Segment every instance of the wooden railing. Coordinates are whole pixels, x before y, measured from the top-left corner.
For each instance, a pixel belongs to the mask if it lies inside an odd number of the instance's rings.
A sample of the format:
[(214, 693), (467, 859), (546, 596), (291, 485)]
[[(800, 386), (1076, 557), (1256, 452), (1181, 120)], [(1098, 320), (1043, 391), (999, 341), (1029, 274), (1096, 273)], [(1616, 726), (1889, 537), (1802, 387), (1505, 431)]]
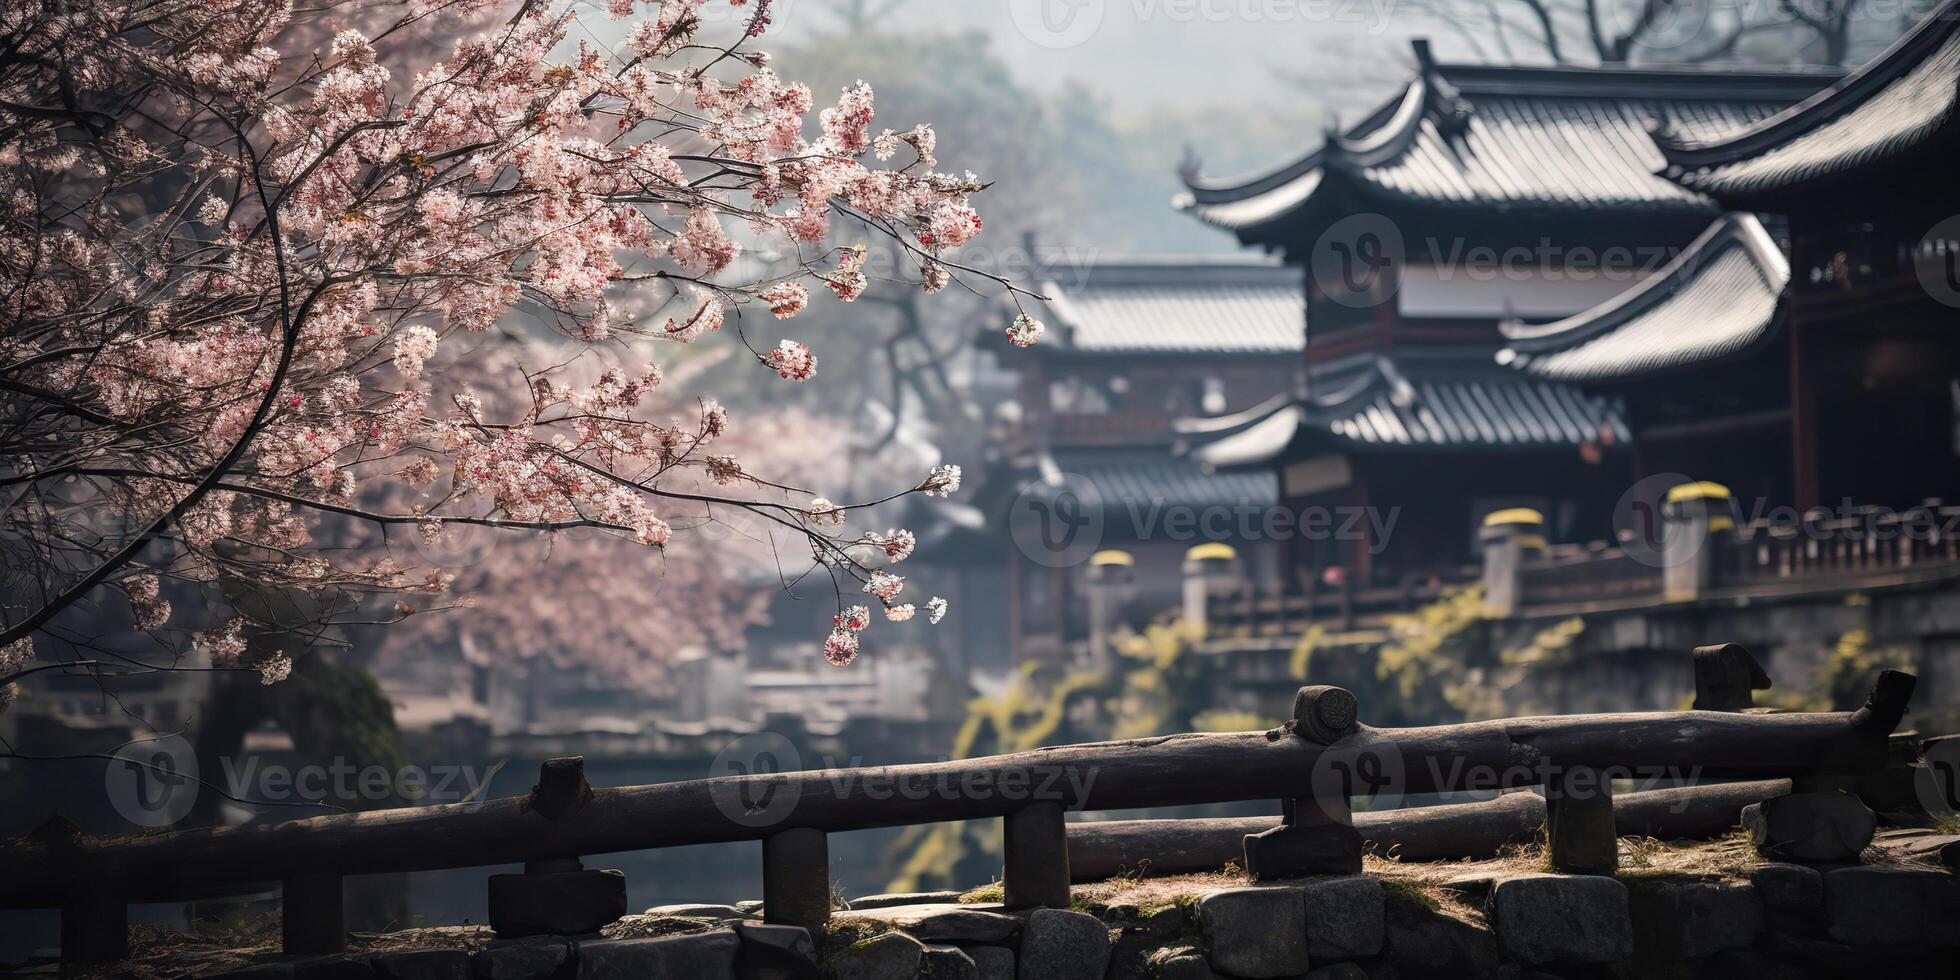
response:
[[(899, 766), (753, 774), (614, 788), (590, 788), (580, 759), (551, 760), (528, 796), (96, 839), (51, 828), (0, 845), (0, 907), (62, 907), (65, 956), (81, 958), (126, 948), (127, 904), (181, 900), (261, 882), (282, 882), (288, 952), (338, 950), (343, 876), (517, 863), (541, 873), (579, 867), (576, 859), (593, 854), (731, 841), (763, 841), (765, 919), (815, 928), (827, 921), (831, 905), (827, 833), (998, 817), (1005, 819), (1003, 887), (1008, 907), (1066, 907), (1070, 901), (1065, 810), (1125, 810), (1280, 798), (1305, 827), (1310, 813), (1342, 813), (1354, 783), (1327, 774), (1375, 771), (1392, 759), (1399, 792), (1424, 793), (1534, 785), (1566, 774), (1620, 769), (1689, 771), (1716, 779), (1869, 772), (1885, 763), (1888, 737), (1902, 717), (1914, 686), (1912, 676), (1887, 670), (1864, 707), (1855, 712), (1756, 714), (1698, 711), (1518, 718), (1434, 727), (1376, 729), (1357, 723), (1354, 696), (1337, 688), (1302, 688), (1290, 724), (1270, 731), (1189, 734), (1064, 746), (983, 758)], [(1273, 868), (1288, 868), (1286, 848), (1276, 848)]]
[(1212, 594), (1206, 602), (1206, 635), (1218, 638), (1296, 637), (1314, 625), (1345, 629), (1378, 624), (1391, 615), (1410, 612), (1440, 599), (1447, 589), (1474, 580), (1479, 572), (1473, 565), (1403, 575), (1396, 585), (1357, 588), (1345, 582), (1335, 585), (1318, 584), (1310, 578), (1281, 592), (1262, 591), (1250, 584)]
[[(1873, 508), (1805, 522), (1755, 520), (1709, 538), (1709, 573), (1698, 583), (1702, 589), (1740, 591), (1792, 584), (1822, 590), (1858, 588), (1915, 573), (1960, 575), (1960, 507), (1930, 505), (1901, 512)], [(1308, 578), (1277, 593), (1246, 584), (1212, 593), (1206, 603), (1206, 636), (1222, 641), (1298, 637), (1312, 627), (1344, 629), (1372, 625), (1438, 600), (1448, 589), (1478, 581), (1482, 570), (1474, 565), (1406, 573), (1395, 586), (1322, 585)], [(1529, 613), (1535, 608), (1561, 610), (1574, 605), (1669, 600), (1664, 579), (1668, 557), (1651, 550), (1638, 555), (1602, 542), (1589, 545), (1558, 544), (1518, 565), (1518, 612)]]
[(1647, 595), (1659, 595), (1662, 590), (1661, 568), (1638, 560), (1617, 547), (1557, 546), (1542, 559), (1524, 563), (1519, 570), (1519, 592), (1521, 604), (1561, 604), (1569, 602), (1606, 600)]
[(1902, 512), (1874, 510), (1798, 524), (1757, 521), (1738, 527), (1734, 535), (1718, 540), (1717, 584), (1747, 585), (1771, 581), (1811, 578), (1851, 578), (1899, 572), (1920, 567), (1960, 563), (1960, 507), (1924, 507)]

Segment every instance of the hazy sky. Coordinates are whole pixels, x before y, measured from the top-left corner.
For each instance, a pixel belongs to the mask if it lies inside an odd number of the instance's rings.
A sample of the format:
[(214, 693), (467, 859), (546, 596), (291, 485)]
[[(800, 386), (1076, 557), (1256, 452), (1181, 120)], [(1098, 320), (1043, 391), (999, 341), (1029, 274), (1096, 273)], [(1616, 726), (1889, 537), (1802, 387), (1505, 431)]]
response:
[[(1407, 73), (1409, 36), (1432, 31), (1436, 26), (1398, 8), (1402, 0), (899, 0), (889, 18), (908, 27), (947, 30), (977, 28), (991, 36), (994, 49), (1028, 87), (1058, 86), (1070, 78), (1089, 84), (1122, 112), (1147, 112), (1155, 105), (1236, 103), (1265, 104), (1321, 101), (1352, 107), (1379, 101)], [(834, 30), (839, 20), (830, 12), (849, 5), (849, 0), (776, 0), (776, 37), (794, 39), (811, 30)], [(1317, 80), (1310, 92), (1301, 78)], [(875, 10), (879, 0), (864, 0)]]

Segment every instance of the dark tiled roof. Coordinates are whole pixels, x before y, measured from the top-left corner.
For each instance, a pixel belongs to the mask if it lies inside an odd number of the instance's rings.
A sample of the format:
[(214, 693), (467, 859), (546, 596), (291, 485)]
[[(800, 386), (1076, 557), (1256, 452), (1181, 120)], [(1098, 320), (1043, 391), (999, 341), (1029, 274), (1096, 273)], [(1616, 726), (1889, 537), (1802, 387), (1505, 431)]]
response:
[(1192, 452), (1201, 462), (1221, 469), (1270, 461), (1285, 454), (1337, 451), (1384, 452), (1478, 449), (1497, 451), (1528, 451), (1563, 448), (1604, 441), (1625, 445), (1631, 437), (1616, 400), (1591, 396), (1561, 384), (1531, 379), (1490, 366), (1467, 364), (1427, 364), (1404, 371), (1385, 359), (1340, 391), (1283, 407), (1266, 418)]
[(1056, 333), (1036, 351), (1054, 350), (1096, 354), (1281, 353), (1300, 351), (1304, 342), (1305, 306), (1303, 278), (1299, 269), (1240, 258), (1228, 260), (1184, 259), (1098, 261), (1086, 267), (1075, 282), (1060, 276), (1040, 282), (1040, 292), (1049, 297), (1047, 318)]
[(1782, 293), (1789, 280), (1789, 265), (1780, 248), (1753, 215), (1729, 215), (1717, 220), (1657, 276), (1600, 306), (1561, 321), (1535, 326), (1510, 321), (1503, 326), (1512, 343), (1497, 355), (1497, 362), (1543, 379), (1574, 382), (1623, 380), (1691, 365), (1709, 364), (1748, 350), (1774, 334), (1780, 319)]
[(1947, 0), (1925, 21), (1873, 61), (1812, 98), (1750, 128), (1718, 138), (1668, 130), (1658, 140), (1668, 162), (1666, 173), (1685, 187), (1740, 205), (1755, 202), (1764, 194), (1802, 192), (1861, 174), (1877, 178), (1887, 164), (1940, 147), (1951, 150), (1960, 137), (1955, 104), (1960, 103), (1960, 0)]
[(1277, 474), (1270, 470), (1207, 473), (1189, 458), (1139, 455), (1103, 457), (1088, 456), (1057, 458), (1056, 465), (1071, 478), (1068, 485), (1079, 486), (1082, 481), (1092, 485), (1104, 508), (1116, 508), (1126, 511), (1151, 506), (1184, 505), (1196, 507), (1213, 506), (1271, 506), (1279, 501)]
[(1271, 174), (1241, 183), (1207, 182), (1187, 172), (1188, 198), (1179, 202), (1203, 220), (1234, 231), (1246, 242), (1270, 243), (1274, 225), (1306, 209), (1329, 182), (1349, 183), (1365, 194), (1431, 206), (1565, 211), (1716, 212), (1710, 201), (1657, 175), (1665, 163), (1648, 130), (1663, 117), (1686, 132), (1707, 139), (1749, 127), (1815, 92), (1837, 77), (1837, 73), (1653, 69), (1582, 69), (1435, 65), (1417, 48), (1424, 69), (1399, 97), (1344, 135), (1332, 135), (1320, 149)]

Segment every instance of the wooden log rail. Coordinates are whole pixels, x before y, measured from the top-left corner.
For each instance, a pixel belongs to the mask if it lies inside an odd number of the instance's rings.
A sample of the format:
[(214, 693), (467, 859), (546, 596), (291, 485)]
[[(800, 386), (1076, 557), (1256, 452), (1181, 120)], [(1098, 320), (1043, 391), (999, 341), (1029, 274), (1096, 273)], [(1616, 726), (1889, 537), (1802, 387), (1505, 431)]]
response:
[[(1122, 874), (1158, 876), (1214, 871), (1241, 859), (1243, 838), (1273, 829), (1279, 818), (1269, 817), (1115, 820), (1077, 823), (1068, 826), (1069, 867), (1076, 882), (1096, 881)], [(1352, 819), (1369, 853), (1410, 861), (1452, 860), (1495, 856), (1505, 847), (1529, 843), (1545, 828), (1546, 800), (1532, 792), (1509, 792), (1487, 801), (1356, 813)], [(1647, 790), (1615, 796), (1612, 801), (1616, 835), (1665, 839), (1710, 839), (1734, 829), (1742, 807), (1791, 792), (1791, 780), (1779, 779)]]
[[(768, 876), (827, 877), (827, 866), (802, 858), (829, 832), (1007, 816), (1008, 893), (1040, 905), (1066, 901), (1069, 874), (1063, 810), (1148, 808), (1280, 798), (1309, 825), (1308, 810), (1343, 811), (1349, 791), (1327, 788), (1328, 767), (1368, 756), (1397, 759), (1397, 791), (1415, 793), (1528, 786), (1571, 770), (1665, 771), (1741, 779), (1868, 772), (1886, 763), (1888, 737), (1904, 714), (1914, 683), (1912, 675), (1886, 670), (1865, 705), (1854, 712), (1761, 714), (1697, 711), (1517, 718), (1432, 727), (1376, 729), (1355, 722), (1352, 695), (1338, 689), (1306, 689), (1296, 710), (1313, 714), (1271, 731), (1187, 734), (1048, 748), (992, 757), (913, 765), (720, 777), (631, 787), (590, 788), (572, 760), (553, 761), (530, 796), (98, 839), (44, 832), (0, 845), (0, 907), (88, 909), (91, 924), (106, 928), (127, 903), (181, 900), (233, 886), (267, 881), (312, 882), (310, 894), (330, 896), (338, 876), (446, 869), (522, 862), (537, 870), (576, 868), (581, 855), (741, 840), (775, 841), (765, 849)], [(778, 882), (764, 884), (769, 895), (816, 895), (816, 882)], [(820, 919), (828, 911), (798, 900), (795, 917)], [(1271, 853), (1285, 856), (1295, 845), (1281, 839)]]

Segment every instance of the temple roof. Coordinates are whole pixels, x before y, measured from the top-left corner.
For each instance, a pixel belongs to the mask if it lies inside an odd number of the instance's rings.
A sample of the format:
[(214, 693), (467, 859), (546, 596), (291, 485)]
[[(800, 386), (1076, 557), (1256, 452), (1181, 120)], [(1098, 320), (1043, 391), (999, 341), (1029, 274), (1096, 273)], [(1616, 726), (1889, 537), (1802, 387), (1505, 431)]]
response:
[(1744, 353), (1775, 334), (1781, 320), (1783, 291), (1789, 280), (1789, 265), (1781, 249), (1754, 216), (1733, 213), (1717, 220), (1657, 275), (1601, 305), (1571, 317), (1537, 326), (1510, 320), (1501, 326), (1511, 344), (1497, 353), (1497, 362), (1542, 379), (1571, 382), (1626, 380), (1688, 366), (1707, 365)]
[(1380, 358), (1372, 367), (1334, 391), (1272, 409), (1261, 419), (1248, 419), (1237, 431), (1192, 450), (1192, 455), (1205, 465), (1222, 469), (1266, 463), (1285, 456), (1327, 452), (1387, 452), (1477, 449), (1496, 451), (1539, 451), (1599, 443), (1627, 444), (1631, 435), (1615, 400), (1588, 395), (1566, 385), (1532, 379), (1488, 365), (1457, 363), (1396, 363)]
[(1178, 203), (1204, 221), (1234, 231), (1245, 244), (1282, 244), (1279, 225), (1308, 211), (1337, 184), (1378, 200), (1441, 208), (1560, 212), (1717, 213), (1712, 201), (1659, 175), (1666, 162), (1648, 130), (1664, 118), (1682, 134), (1711, 139), (1747, 128), (1810, 96), (1840, 76), (1839, 72), (1477, 66), (1436, 64), (1418, 40), (1419, 72), (1398, 97), (1352, 128), (1328, 136), (1321, 147), (1277, 171), (1245, 181), (1212, 181), (1197, 176), (1193, 165), (1184, 173), (1188, 193)]
[(1176, 504), (1196, 507), (1215, 506), (1271, 506), (1279, 501), (1277, 474), (1270, 470), (1248, 470), (1225, 473), (1208, 473), (1189, 458), (1142, 454), (1114, 455), (1072, 453), (1058, 456), (1055, 464), (1076, 481), (1082, 480), (1092, 484), (1103, 506), (1126, 509)]
[(1668, 163), (1666, 174), (1684, 187), (1721, 199), (1732, 206), (1754, 206), (1773, 193), (1787, 199), (1858, 177), (1877, 177), (1902, 160), (1928, 159), (1942, 148), (1951, 150), (1960, 139), (1955, 103), (1960, 102), (1960, 0), (1947, 0), (1924, 21), (1879, 56), (1835, 84), (1787, 110), (1740, 131), (1718, 136), (1669, 127), (1657, 138)]
[(1048, 310), (1040, 316), (1056, 329), (1036, 350), (1097, 354), (1255, 354), (1299, 352), (1304, 345), (1305, 293), (1300, 270), (1256, 259), (1233, 257), (1099, 260), (1082, 268), (1080, 274), (1052, 274), (1038, 284)]

